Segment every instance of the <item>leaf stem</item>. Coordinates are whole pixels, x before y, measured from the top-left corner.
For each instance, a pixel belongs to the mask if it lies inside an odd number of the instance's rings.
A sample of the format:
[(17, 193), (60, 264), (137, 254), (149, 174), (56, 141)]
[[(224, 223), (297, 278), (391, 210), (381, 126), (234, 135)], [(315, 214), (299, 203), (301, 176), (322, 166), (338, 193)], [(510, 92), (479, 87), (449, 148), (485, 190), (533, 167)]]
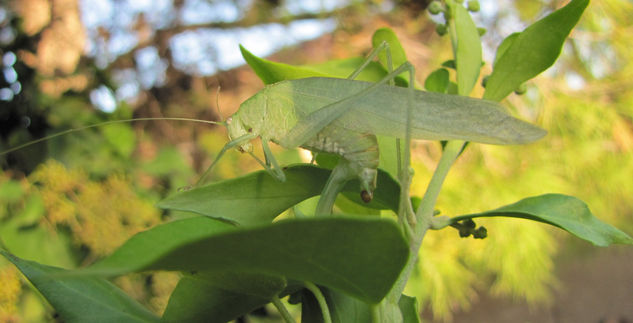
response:
[(279, 296), (274, 296), (272, 300), (272, 302), (279, 312), (286, 323), (296, 323), (296, 322), (289, 312), (285, 306), (278, 297)]
[(332, 323), (332, 321), (327, 303), (324, 296), (318, 287), (312, 283), (305, 280), (304, 284), (307, 289), (314, 295), (321, 309), (322, 314), (324, 323)]
[(444, 151), (425, 193), (420, 205), (416, 213), (417, 224), (415, 228), (413, 237), (410, 241), (410, 255), (406, 266), (387, 297), (392, 302), (397, 304), (400, 297), (417, 261), (417, 256), (424, 237), (428, 229), (431, 228), (433, 220), (433, 211), (444, 181), (451, 167), (456, 159), (459, 155), (465, 142), (461, 141), (449, 141), (446, 145)]
[(336, 198), (347, 182), (349, 180), (354, 176), (354, 174), (347, 161), (342, 158), (332, 172), (322, 192), (316, 208), (315, 215), (318, 216), (330, 215), (332, 213), (332, 209), (335, 202)]

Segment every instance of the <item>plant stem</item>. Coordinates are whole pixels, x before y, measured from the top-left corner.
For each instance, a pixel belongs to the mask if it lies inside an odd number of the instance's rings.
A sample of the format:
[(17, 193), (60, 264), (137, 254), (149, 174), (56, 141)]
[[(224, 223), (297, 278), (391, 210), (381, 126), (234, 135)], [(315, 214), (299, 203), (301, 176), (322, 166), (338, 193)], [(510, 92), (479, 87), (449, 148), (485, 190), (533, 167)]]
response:
[(400, 297), (417, 261), (417, 256), (426, 232), (431, 226), (433, 219), (433, 211), (443, 183), (452, 165), (461, 152), (462, 148), (465, 143), (462, 141), (448, 141), (441, 158), (428, 186), (420, 205), (416, 213), (417, 224), (415, 228), (413, 237), (410, 241), (410, 255), (407, 263), (403, 271), (390, 292), (387, 296), (389, 301), (397, 304)]
[(279, 312), (286, 323), (296, 323), (296, 322), (289, 312), (285, 306), (277, 296), (273, 296), (272, 302)]
[(332, 323), (332, 322), (328, 306), (324, 296), (320, 290), (317, 286), (310, 282), (306, 281), (307, 282), (304, 282), (305, 287), (314, 295), (321, 309), (322, 314), (324, 323)]
[(333, 169), (329, 178), (322, 192), (315, 212), (315, 216), (322, 216), (331, 214), (334, 203), (338, 194), (343, 188), (347, 182), (349, 180), (353, 177), (353, 173), (347, 161), (342, 158), (334, 169)]

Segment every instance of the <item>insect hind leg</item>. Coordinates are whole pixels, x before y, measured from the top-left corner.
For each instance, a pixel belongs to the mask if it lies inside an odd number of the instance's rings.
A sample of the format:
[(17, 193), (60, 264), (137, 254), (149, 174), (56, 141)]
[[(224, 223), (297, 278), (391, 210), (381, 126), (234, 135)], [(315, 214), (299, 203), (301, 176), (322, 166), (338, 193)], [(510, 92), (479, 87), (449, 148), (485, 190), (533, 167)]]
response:
[[(407, 60), (396, 69), (403, 70), (399, 73), (394, 73), (391, 49), (387, 41), (383, 41), (372, 50), (363, 63), (353, 73), (348, 76), (348, 79), (355, 79), (362, 71), (381, 51), (385, 52), (388, 75), (380, 81), (384, 84), (386, 79), (391, 86), (395, 85), (394, 79), (402, 72), (408, 72), (409, 76), (408, 86), (409, 90), (407, 105), (407, 119), (405, 133), (404, 155), (402, 153), (400, 139), (396, 138), (396, 146), (398, 177), (401, 185), (401, 191), (398, 216), (401, 222), (405, 227), (405, 231), (410, 232), (410, 228), (416, 225), (416, 221), (415, 216), (409, 195), (411, 179), (410, 164), (411, 126), (411, 119), (415, 79), (415, 68)], [(363, 200), (370, 200), (372, 195), (362, 191), (361, 193)]]

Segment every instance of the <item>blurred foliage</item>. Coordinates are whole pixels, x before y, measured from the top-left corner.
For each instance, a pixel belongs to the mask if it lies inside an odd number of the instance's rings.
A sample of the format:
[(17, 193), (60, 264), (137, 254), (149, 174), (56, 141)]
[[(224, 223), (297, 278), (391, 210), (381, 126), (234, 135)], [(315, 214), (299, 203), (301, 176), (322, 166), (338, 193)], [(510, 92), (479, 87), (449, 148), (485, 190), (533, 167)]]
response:
[[(134, 117), (178, 116), (205, 119), (217, 119), (215, 94), (218, 83), (223, 85), (218, 102), (225, 116), (262, 86), (252, 73), (238, 69), (208, 77), (175, 67), (169, 48), (169, 39), (186, 31), (215, 27), (227, 29), (270, 22), (287, 22), (297, 18), (318, 18), (319, 13), (294, 15), (275, 9), (276, 2), (256, 2), (235, 22), (210, 22), (192, 26), (173, 21), (163, 24), (139, 13), (133, 15), (132, 23), (88, 30), (82, 24), (77, 0), (22, 0), (0, 5), (6, 14), (0, 24), (3, 34), (13, 34), (12, 38), (2, 38), (1, 54), (15, 53), (17, 60), (10, 67), (18, 74), (16, 83), (1, 79), (0, 88), (21, 87), (0, 109), (0, 151), (46, 135), (99, 122)], [(625, 0), (593, 1), (558, 62), (548, 73), (529, 84), (525, 96), (511, 96), (506, 103), (525, 119), (535, 120), (550, 133), (541, 143), (519, 147), (470, 145), (449, 176), (437, 206), (444, 215), (454, 215), (481, 211), (545, 192), (558, 192), (577, 196), (586, 202), (597, 216), (629, 232), (633, 232), (633, 183), (633, 90), (633, 60), (630, 43), (633, 3)], [(193, 182), (226, 142), (225, 132), (178, 122), (154, 122), (116, 125), (83, 131), (17, 151), (0, 161), (4, 171), (0, 176), (0, 240), (18, 256), (52, 265), (70, 268), (92, 261), (114, 249), (130, 235), (170, 217), (159, 213), (152, 204), (163, 196)], [(452, 310), (468, 307), (477, 293), (488, 290), (495, 295), (506, 295), (534, 303), (549, 299), (555, 282), (553, 257), (563, 248), (558, 242), (566, 238), (544, 226), (522, 220), (480, 220), (490, 232), (485, 240), (460, 239), (452, 229), (428, 233), (420, 257), (421, 261), (407, 291), (430, 308), (438, 319), (448, 319)], [(430, 19), (418, 17), (424, 1), (406, 1), (382, 13), (375, 8), (389, 7), (390, 1), (372, 1), (370, 5), (355, 3), (320, 15), (339, 19), (338, 29), (331, 35), (275, 55), (282, 62), (317, 63), (333, 58), (351, 57), (369, 48), (368, 35), (381, 25), (394, 25), (422, 80), (450, 56), (448, 44), (436, 36)], [(12, 267), (0, 261), (0, 322), (38, 321), (50, 319), (49, 310)], [(508, 21), (532, 21), (565, 1), (523, 1), (498, 9), (493, 17), (475, 16), (489, 31), (483, 39), (498, 43), (506, 34)], [(118, 278), (117, 283), (156, 312), (161, 312), (178, 277), (167, 272)], [(415, 175), (412, 191), (421, 196), (441, 151), (439, 144), (418, 142), (414, 152)], [(140, 87), (142, 67), (134, 56), (147, 46), (155, 46), (167, 65), (163, 82)], [(253, 159), (230, 150), (212, 173), (214, 179), (234, 177), (260, 167)], [(141, 90), (132, 100), (117, 99), (114, 113), (94, 110), (94, 90), (103, 88), (112, 95), (132, 81)], [(135, 46), (122, 53), (109, 53), (107, 45), (120, 33), (130, 33), (139, 39)], [(299, 154), (273, 147), (283, 164), (301, 161)], [(97, 46), (96, 53), (85, 53), (87, 42)], [(57, 160), (37, 165), (52, 156)]]
[(100, 257), (109, 254), (131, 236), (136, 233), (159, 223), (160, 219), (159, 211), (148, 201), (140, 199), (132, 189), (129, 181), (119, 175), (111, 175), (103, 181), (97, 182), (90, 181), (84, 172), (77, 170), (68, 171), (61, 163), (50, 161), (41, 166), (29, 176), (30, 180), (40, 187), (39, 192), (46, 210), (46, 218), (51, 226), (62, 225), (67, 226), (70, 230), (76, 243), (87, 248), (93, 256)]

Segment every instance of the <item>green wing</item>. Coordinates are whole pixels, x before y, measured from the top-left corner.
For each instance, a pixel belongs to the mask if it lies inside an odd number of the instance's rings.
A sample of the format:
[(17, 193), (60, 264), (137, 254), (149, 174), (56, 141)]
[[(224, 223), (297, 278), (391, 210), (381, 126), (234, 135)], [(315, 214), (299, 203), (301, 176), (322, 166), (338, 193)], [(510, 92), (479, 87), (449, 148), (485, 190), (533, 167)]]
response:
[[(314, 136), (326, 126), (333, 123), (358, 132), (404, 138), (405, 133), (407, 94), (408, 88), (379, 85), (367, 91), (374, 83), (343, 79), (327, 78), (307, 78), (280, 82), (292, 86), (292, 96), (296, 111), (300, 119), (283, 140), (289, 146), (298, 146)], [(440, 140), (461, 140), (492, 144), (524, 144), (538, 140), (546, 134), (545, 130), (514, 117), (507, 113), (501, 105), (495, 102), (461, 96), (426, 92), (415, 90), (412, 126), (412, 137), (417, 139)]]

